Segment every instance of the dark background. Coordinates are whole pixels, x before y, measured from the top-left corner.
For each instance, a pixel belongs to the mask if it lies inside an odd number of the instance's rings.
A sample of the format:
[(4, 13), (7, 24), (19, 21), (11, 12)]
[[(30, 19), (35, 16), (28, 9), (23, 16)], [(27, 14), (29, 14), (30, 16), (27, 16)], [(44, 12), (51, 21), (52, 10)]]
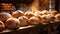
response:
[[(32, 3), (34, 0), (0, 0), (0, 3), (5, 2), (11, 3), (16, 6), (16, 3), (19, 2), (23, 4), (27, 4), (27, 5)], [(55, 11), (56, 9), (59, 13), (59, 0), (55, 0)]]

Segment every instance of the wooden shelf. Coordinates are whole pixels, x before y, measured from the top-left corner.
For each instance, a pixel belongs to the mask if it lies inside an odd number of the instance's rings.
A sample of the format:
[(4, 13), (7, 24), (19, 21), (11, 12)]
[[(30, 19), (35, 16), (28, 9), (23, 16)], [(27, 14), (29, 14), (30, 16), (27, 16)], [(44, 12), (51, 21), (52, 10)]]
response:
[[(48, 23), (44, 23), (44, 24), (36, 25), (36, 26), (30, 25), (25, 27), (21, 27), (18, 29), (17, 30), (9, 30), (8, 29), (1, 32), (0, 32), (0, 34), (30, 34), (30, 33), (33, 34), (33, 33), (37, 33), (40, 34), (42, 32), (44, 33), (45, 30), (45, 33), (48, 33), (48, 32), (51, 33), (52, 30), (51, 30), (51, 27), (53, 28), (53, 27), (58, 26), (60, 23), (59, 22), (58, 23), (49, 23), (49, 24)], [(50, 31), (51, 30), (51, 31)], [(50, 31), (50, 32), (49, 31)]]

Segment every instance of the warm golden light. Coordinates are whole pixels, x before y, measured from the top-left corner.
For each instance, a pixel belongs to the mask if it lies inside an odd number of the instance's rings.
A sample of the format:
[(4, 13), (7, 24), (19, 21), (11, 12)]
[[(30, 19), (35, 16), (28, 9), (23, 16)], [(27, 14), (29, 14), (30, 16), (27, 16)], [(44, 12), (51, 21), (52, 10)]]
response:
[(34, 1), (31, 6), (30, 10), (33, 11), (37, 11), (39, 7), (39, 0), (34, 0)]

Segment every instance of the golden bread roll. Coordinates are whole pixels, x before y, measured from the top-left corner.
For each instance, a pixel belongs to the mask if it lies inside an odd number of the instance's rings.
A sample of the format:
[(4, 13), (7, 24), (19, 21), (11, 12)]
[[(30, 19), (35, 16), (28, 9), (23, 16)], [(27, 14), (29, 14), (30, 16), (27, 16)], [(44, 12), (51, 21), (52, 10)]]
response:
[(3, 22), (1, 20), (0, 23), (0, 31), (3, 31), (5, 28), (5, 26)]
[(28, 23), (32, 25), (36, 25), (40, 24), (39, 18), (32, 16), (34, 17), (31, 17), (28, 21), (30, 22)]
[(5, 22), (6, 27), (10, 29), (18, 29), (20, 26), (20, 21), (18, 19), (14, 18), (10, 18), (6, 20), (8, 21)]
[(12, 18), (11, 14), (3, 12), (4, 13), (0, 13), (0, 19), (1, 21), (5, 21), (9, 18)]
[(17, 18), (21, 16), (24, 16), (24, 13), (22, 11), (18, 10), (14, 12), (13, 11), (12, 16), (15, 18)]
[(44, 16), (41, 16), (42, 20), (42, 23), (48, 23), (48, 20), (46, 15), (42, 15)]
[(49, 21), (55, 21), (55, 16), (54, 16), (50, 14), (48, 14), (47, 17)]
[(55, 10), (50, 13), (54, 16), (57, 14), (57, 11)]
[(35, 15), (35, 17), (39, 19), (40, 23), (41, 23), (42, 20), (41, 15)]
[(22, 16), (18, 18), (20, 22), (20, 26), (25, 26), (29, 25), (28, 20), (29, 19), (25, 16)]
[(58, 14), (55, 16), (56, 20), (60, 20), (60, 14)]
[(42, 14), (46, 15), (50, 13), (46, 10), (44, 10), (43, 9)]
[(42, 16), (44, 14), (40, 11), (36, 11), (34, 15), (36, 15), (37, 14)]
[(29, 18), (28, 19), (33, 16), (34, 16), (33, 12), (29, 11), (27, 11), (26, 13), (25, 11), (25, 16)]

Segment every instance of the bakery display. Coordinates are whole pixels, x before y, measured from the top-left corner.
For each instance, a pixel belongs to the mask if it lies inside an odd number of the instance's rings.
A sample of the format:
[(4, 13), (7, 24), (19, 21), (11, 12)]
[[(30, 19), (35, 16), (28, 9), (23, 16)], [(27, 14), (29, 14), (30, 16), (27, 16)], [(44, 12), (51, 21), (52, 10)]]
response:
[(6, 20), (5, 25), (7, 28), (12, 29), (18, 29), (20, 27), (20, 23), (18, 19), (14, 18), (10, 18)]
[(20, 22), (20, 26), (25, 26), (29, 25), (28, 20), (29, 19), (25, 16), (22, 16), (18, 18)]
[[(58, 34), (59, 30), (60, 30), (60, 13), (58, 13), (60, 11), (57, 8), (54, 4), (57, 4), (57, 2), (53, 0), (51, 0), (51, 2), (49, 0), (2, 0), (0, 1), (0, 34)], [(31, 1), (30, 3), (29, 1)], [(47, 6), (47, 4), (49, 5)], [(51, 4), (52, 3), (52, 4)], [(54, 7), (55, 6), (55, 7)], [(56, 9), (56, 10), (55, 10)], [(57, 10), (57, 11), (56, 11)]]
[(13, 11), (12, 16), (15, 18), (17, 18), (21, 16), (24, 16), (24, 13), (22, 11), (18, 10), (14, 12)]
[[(60, 20), (60, 14), (57, 13), (57, 11), (54, 10), (54, 11), (51, 12), (48, 12), (47, 10), (43, 10), (43, 11), (35, 11), (34, 13), (33, 11), (28, 11), (24, 13), (22, 11), (18, 10), (12, 13), (12, 15), (8, 13), (5, 12), (0, 13), (0, 19), (1, 21), (6, 21), (7, 22), (8, 21), (9, 22), (9, 20), (11, 20), (11, 21), (15, 21), (14, 18), (18, 18), (19, 21), (20, 21), (20, 26), (25, 26), (30, 24), (50, 23), (50, 21)], [(9, 18), (10, 18), (10, 19)], [(8, 19), (8, 20), (7, 19)], [(7, 20), (7, 21), (6, 21)], [(14, 22), (13, 23), (14, 23)]]
[(49, 25), (53, 26), (51, 24), (55, 23), (59, 23), (60, 21), (60, 14), (56, 11), (49, 12), (46, 10), (41, 11), (37, 11), (33, 12), (34, 11), (29, 11), (25, 12), (25, 13), (19, 10), (18, 10), (16, 11), (15, 11), (11, 14), (10, 14), (6, 12), (1, 12), (0, 15), (0, 29), (1, 27), (0, 31), (3, 31), (4, 29), (13, 30), (18, 30), (22, 27), (25, 28), (23, 27), (30, 26), (35, 26), (36, 24), (36, 26), (40, 25), (40, 27), (43, 27), (43, 25), (46, 27), (45, 25), (49, 26), (47, 25), (51, 26)]

